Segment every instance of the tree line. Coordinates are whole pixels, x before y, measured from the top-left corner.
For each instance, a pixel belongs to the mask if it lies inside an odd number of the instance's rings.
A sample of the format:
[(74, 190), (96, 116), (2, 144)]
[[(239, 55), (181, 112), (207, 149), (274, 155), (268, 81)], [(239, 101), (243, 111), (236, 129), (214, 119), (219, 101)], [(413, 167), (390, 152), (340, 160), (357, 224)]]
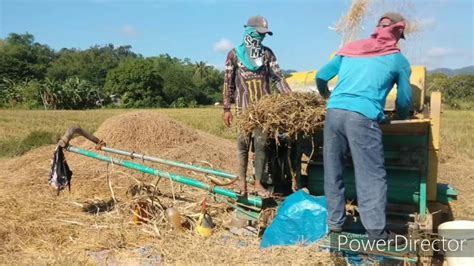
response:
[(22, 108), (69, 109), (85, 109), (117, 104), (117, 98), (121, 107), (131, 108), (152, 107), (192, 107), (198, 105), (208, 105), (221, 100), (221, 89), (223, 82), (223, 72), (203, 62), (193, 62), (189, 59), (180, 60), (167, 54), (151, 57), (145, 57), (132, 51), (130, 46), (121, 46), (117, 47), (111, 44), (102, 46), (93, 46), (85, 50), (63, 48), (58, 51), (53, 50), (47, 45), (35, 42), (34, 36), (28, 33), (22, 34), (11, 33), (4, 40), (0, 39), (0, 107)]
[(442, 94), (442, 101), (452, 109), (463, 109), (474, 110), (474, 75), (460, 75), (449, 77), (445, 74), (441, 73), (432, 73), (427, 76), (426, 84), (428, 92), (436, 91), (440, 91)]
[[(199, 105), (208, 105), (222, 100), (221, 91), (223, 80), (223, 72), (203, 62), (193, 62), (189, 59), (178, 59), (167, 54), (151, 57), (145, 57), (132, 51), (131, 46), (97, 45), (84, 50), (63, 48), (58, 51), (53, 50), (47, 45), (35, 42), (34, 36), (28, 33), (23, 34), (11, 33), (4, 39), (0, 39), (0, 108), (84, 109), (118, 105), (127, 108), (158, 107), (193, 107)], [(453, 108), (466, 109), (474, 108), (474, 75), (469, 75), (449, 77), (439, 73), (428, 75), (426, 84), (428, 91), (442, 91), (443, 101)]]

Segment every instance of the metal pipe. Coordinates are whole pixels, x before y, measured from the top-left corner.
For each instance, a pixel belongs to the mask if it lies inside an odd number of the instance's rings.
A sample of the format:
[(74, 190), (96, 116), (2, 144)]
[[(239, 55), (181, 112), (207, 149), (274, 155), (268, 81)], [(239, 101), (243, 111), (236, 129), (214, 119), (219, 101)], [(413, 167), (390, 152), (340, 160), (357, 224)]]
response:
[[(69, 127), (59, 141), (58, 144), (59, 145), (64, 148), (68, 146), (71, 139), (76, 135), (80, 135), (84, 137), (92, 142), (96, 144), (100, 144), (101, 140), (88, 132), (84, 130), (78, 125), (74, 125), (70, 127)], [(101, 142), (104, 144), (106, 143)]]
[(198, 166), (170, 160), (149, 156), (133, 152), (117, 149), (106, 147), (101, 147), (102, 151), (126, 156), (137, 159), (140, 159), (167, 165), (183, 168), (189, 170), (205, 173), (224, 178), (233, 179), (237, 178), (237, 176), (226, 172), (210, 168)]
[(262, 198), (253, 196), (251, 197), (247, 197), (239, 195), (233, 191), (225, 189), (218, 187), (214, 187), (196, 180), (183, 176), (155, 169), (138, 164), (128, 161), (116, 159), (78, 148), (72, 146), (68, 146), (67, 151), (75, 153), (99, 160), (122, 166), (126, 168), (137, 170), (144, 173), (170, 179), (170, 180), (190, 186), (209, 191), (212, 193), (217, 194), (233, 199), (242, 204), (250, 206), (261, 207), (262, 205)]

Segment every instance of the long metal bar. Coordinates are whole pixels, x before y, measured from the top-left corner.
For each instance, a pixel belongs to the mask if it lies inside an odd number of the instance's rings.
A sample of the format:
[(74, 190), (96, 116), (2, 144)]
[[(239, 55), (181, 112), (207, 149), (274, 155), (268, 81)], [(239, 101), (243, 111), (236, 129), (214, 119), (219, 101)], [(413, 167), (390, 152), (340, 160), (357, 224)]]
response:
[(126, 156), (137, 159), (140, 159), (167, 165), (183, 168), (189, 170), (205, 173), (224, 178), (233, 179), (237, 178), (237, 176), (226, 172), (210, 168), (193, 165), (175, 161), (149, 156), (133, 152), (117, 149), (106, 147), (101, 147), (102, 151)]
[(261, 207), (262, 205), (262, 200), (260, 197), (252, 196), (245, 197), (238, 194), (230, 190), (225, 189), (218, 187), (214, 187), (196, 180), (183, 176), (171, 173), (148, 167), (135, 163), (128, 161), (116, 159), (72, 146), (68, 146), (67, 151), (75, 153), (99, 160), (111, 163), (122, 166), (126, 168), (137, 170), (144, 173), (170, 179), (170, 180), (190, 186), (209, 191), (212, 193), (218, 194), (232, 199), (242, 204), (250, 206)]

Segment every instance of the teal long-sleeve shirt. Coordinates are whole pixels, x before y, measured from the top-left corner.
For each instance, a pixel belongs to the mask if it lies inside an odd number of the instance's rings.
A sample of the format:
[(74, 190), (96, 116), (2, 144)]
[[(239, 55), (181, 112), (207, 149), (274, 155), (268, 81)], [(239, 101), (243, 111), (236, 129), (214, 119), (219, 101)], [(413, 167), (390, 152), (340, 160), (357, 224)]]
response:
[[(409, 63), (405, 57), (400, 53), (396, 53), (388, 55), (362, 58), (339, 56), (335, 56), (330, 62), (317, 72), (316, 81), (317, 87), (321, 95), (326, 97), (330, 95), (327, 108), (341, 109), (360, 113), (370, 119), (381, 122), (384, 118), (384, 109), (386, 98), (395, 83), (397, 86), (397, 92), (396, 105), (398, 116), (402, 119), (408, 118), (412, 100), (412, 92), (409, 80), (411, 71)], [(326, 83), (338, 74), (338, 82), (331, 94)]]

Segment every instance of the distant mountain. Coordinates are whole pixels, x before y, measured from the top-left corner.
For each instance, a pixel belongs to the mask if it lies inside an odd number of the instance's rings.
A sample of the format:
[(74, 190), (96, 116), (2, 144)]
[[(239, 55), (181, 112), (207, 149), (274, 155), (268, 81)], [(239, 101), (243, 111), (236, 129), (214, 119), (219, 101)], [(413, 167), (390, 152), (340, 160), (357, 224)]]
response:
[(448, 75), (446, 76), (465, 75), (474, 75), (474, 66), (467, 66), (469, 67), (458, 68), (460, 69), (441, 68), (436, 69), (427, 71), (429, 74), (434, 73), (442, 73)]

